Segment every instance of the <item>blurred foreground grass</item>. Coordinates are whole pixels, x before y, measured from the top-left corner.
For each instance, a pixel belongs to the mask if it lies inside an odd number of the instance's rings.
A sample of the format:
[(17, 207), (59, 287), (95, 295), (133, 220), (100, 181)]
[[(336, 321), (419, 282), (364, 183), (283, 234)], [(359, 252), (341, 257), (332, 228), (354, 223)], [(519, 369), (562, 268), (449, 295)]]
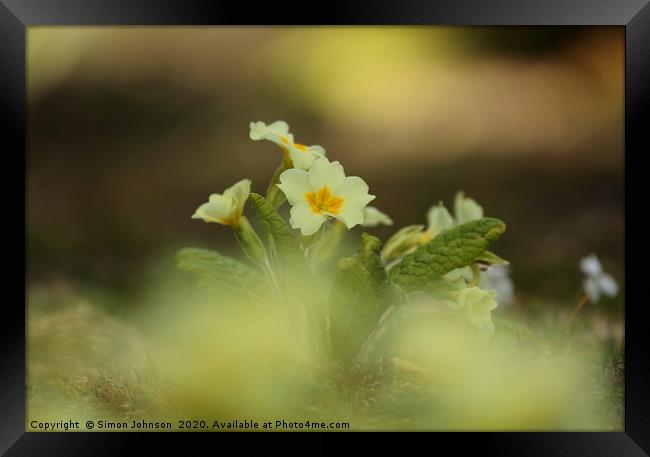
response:
[(101, 308), (102, 293), (95, 293), (94, 302), (87, 300), (85, 289), (62, 280), (28, 289), (28, 420), (60, 420), (64, 418), (124, 421), (136, 419), (171, 421), (175, 428), (179, 419), (226, 420), (348, 421), (352, 429), (459, 430), (623, 430), (623, 394), (622, 321), (591, 306), (582, 311), (569, 338), (560, 331), (573, 303), (549, 305), (532, 301), (524, 308), (497, 309), (494, 318), (497, 330), (490, 341), (450, 316), (435, 314), (408, 320), (388, 338), (387, 349), (373, 364), (343, 366), (331, 364), (312, 357), (306, 348), (292, 344), (279, 319), (262, 305), (254, 309), (196, 287), (193, 280), (162, 266), (143, 287), (135, 313), (117, 316)]

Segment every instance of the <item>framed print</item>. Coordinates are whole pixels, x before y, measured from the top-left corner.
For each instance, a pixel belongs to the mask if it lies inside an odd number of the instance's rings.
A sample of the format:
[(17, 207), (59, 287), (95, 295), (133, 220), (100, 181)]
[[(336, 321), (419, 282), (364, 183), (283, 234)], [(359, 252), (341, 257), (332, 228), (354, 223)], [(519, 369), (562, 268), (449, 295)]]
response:
[(645, 188), (650, 56), (650, 8), (644, 0), (548, 2), (429, 2), (326, 4), (319, 10), (255, 8), (228, 2), (3, 1), (0, 10), (0, 101), (4, 144), (2, 232), (6, 240), (3, 309), (0, 446), (5, 455), (110, 455), (128, 451), (133, 441), (214, 436), (191, 432), (436, 432), (435, 439), (464, 450), (476, 446), (505, 455), (643, 456), (650, 450), (645, 277), (649, 227)]

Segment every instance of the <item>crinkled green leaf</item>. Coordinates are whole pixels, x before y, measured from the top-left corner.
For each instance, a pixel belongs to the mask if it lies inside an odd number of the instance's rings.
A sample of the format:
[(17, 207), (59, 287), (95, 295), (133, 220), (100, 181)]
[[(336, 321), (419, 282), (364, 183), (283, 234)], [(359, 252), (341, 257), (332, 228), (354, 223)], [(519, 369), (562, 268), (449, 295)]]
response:
[(268, 294), (267, 283), (263, 275), (252, 268), (232, 258), (223, 255), (215, 251), (201, 248), (184, 248), (177, 253), (177, 267), (182, 270), (192, 272), (197, 274), (202, 284), (215, 287), (215, 289), (226, 294), (253, 297)]
[(432, 281), (457, 268), (464, 267), (473, 263), (486, 249), (489, 243), (499, 238), (505, 231), (506, 226), (504, 222), (493, 218), (484, 218), (476, 221), (471, 221), (448, 230), (442, 232), (432, 240), (421, 246), (417, 250), (403, 258), (401, 262), (393, 267), (390, 271), (391, 280), (408, 291), (422, 288)]
[(249, 198), (256, 210), (260, 220), (268, 232), (275, 248), (282, 261), (291, 263), (293, 267), (302, 267), (305, 263), (299, 240), (293, 231), (284, 219), (264, 197), (256, 193), (251, 193)]
[(338, 265), (339, 270), (335, 278), (330, 297), (330, 343), (333, 356), (339, 359), (347, 360), (354, 355), (377, 324), (381, 311), (381, 301), (374, 292), (370, 273), (357, 258), (342, 258)]

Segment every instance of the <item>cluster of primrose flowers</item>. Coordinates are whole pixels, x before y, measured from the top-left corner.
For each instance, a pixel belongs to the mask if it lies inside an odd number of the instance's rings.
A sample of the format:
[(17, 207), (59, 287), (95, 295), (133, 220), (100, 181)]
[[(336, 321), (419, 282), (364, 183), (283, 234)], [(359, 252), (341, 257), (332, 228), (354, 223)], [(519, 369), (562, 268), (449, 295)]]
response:
[[(398, 296), (400, 310), (420, 306), (425, 295), (429, 308), (457, 315), (487, 334), (493, 332), (491, 313), (497, 306), (498, 282), (512, 293), (512, 285), (503, 273), (495, 275), (490, 283), (488, 274), (481, 280), (481, 272), (497, 271), (508, 263), (485, 249), (487, 244), (500, 236), (506, 225), (496, 219), (484, 218), (483, 210), (477, 202), (459, 192), (454, 201), (453, 216), (441, 202), (431, 207), (427, 214), (427, 225), (411, 225), (400, 229), (383, 244), (377, 238), (363, 234), (361, 251), (353, 258), (340, 260), (338, 268), (346, 268), (356, 262), (357, 266), (348, 272), (349, 278), (340, 278), (333, 288), (339, 288), (352, 278), (365, 278), (376, 287), (369, 302), (392, 289), (392, 297)], [(282, 293), (281, 269), (274, 262), (279, 254), (272, 251), (287, 240), (286, 232), (277, 240), (264, 244), (244, 215), (245, 202), (254, 197), (255, 206), (262, 199), (266, 214), (274, 220), (269, 224), (277, 229), (280, 216), (277, 210), (287, 202), (290, 206), (287, 230), (293, 230), (304, 260), (312, 260), (316, 255), (334, 256), (343, 233), (357, 226), (368, 227), (394, 224), (390, 217), (369, 204), (376, 198), (369, 193), (369, 186), (360, 176), (346, 176), (344, 168), (338, 161), (329, 161), (324, 148), (318, 145), (309, 146), (296, 142), (285, 121), (277, 121), (267, 125), (263, 122), (251, 122), (250, 139), (274, 142), (282, 152), (282, 161), (272, 177), (264, 198), (251, 192), (252, 181), (244, 178), (223, 192), (210, 195), (208, 201), (197, 208), (192, 218), (231, 227), (246, 255), (263, 270), (276, 295)], [(386, 325), (387, 316), (395, 312), (395, 303), (369, 307), (373, 311), (372, 325)], [(324, 317), (328, 330), (336, 327), (336, 310)], [(369, 334), (364, 346), (378, 334), (376, 330)], [(366, 292), (360, 284), (355, 297)], [(287, 224), (283, 218), (279, 225)]]
[[(330, 162), (325, 155), (325, 149), (319, 145), (307, 146), (295, 142), (286, 122), (278, 121), (267, 126), (264, 122), (254, 122), (250, 124), (250, 139), (255, 140), (267, 140), (276, 143), (283, 152), (284, 160), (272, 182), (267, 194), (268, 199), (276, 208), (282, 205), (286, 199), (291, 204), (290, 221), (292, 228), (299, 229), (303, 237), (315, 234), (329, 218), (335, 218), (342, 222), (349, 229), (357, 225), (373, 226), (381, 223), (392, 224), (390, 218), (375, 208), (367, 205), (376, 197), (368, 193), (369, 187), (362, 178), (354, 176), (346, 177), (344, 169), (338, 161)], [(245, 178), (229, 188), (222, 194), (212, 194), (208, 202), (200, 206), (192, 217), (237, 228), (245, 219), (243, 209), (250, 192), (251, 181)]]

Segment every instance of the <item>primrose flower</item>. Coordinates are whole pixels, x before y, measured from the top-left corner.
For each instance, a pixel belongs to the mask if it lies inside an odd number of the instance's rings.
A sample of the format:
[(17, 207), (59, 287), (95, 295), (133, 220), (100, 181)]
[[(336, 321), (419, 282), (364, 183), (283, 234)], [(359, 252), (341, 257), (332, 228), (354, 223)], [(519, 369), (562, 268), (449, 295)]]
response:
[(364, 210), (364, 217), (362, 225), (365, 227), (373, 227), (377, 226), (381, 224), (386, 225), (392, 225), (393, 221), (390, 217), (375, 207), (373, 206), (367, 206)]
[(441, 201), (437, 205), (433, 206), (428, 210), (427, 215), (428, 228), (422, 233), (421, 242), (423, 244), (432, 239), (444, 230), (454, 227), (455, 223), (451, 215)]
[(494, 290), (484, 290), (478, 287), (467, 286), (462, 277), (452, 281), (448, 280), (442, 280), (435, 283), (430, 287), (429, 292), (430, 296), (435, 300), (445, 305), (449, 309), (459, 312), (474, 326), (489, 334), (494, 331), (494, 327), (491, 316), (491, 311), (495, 309), (498, 305), (495, 299), (496, 293)]
[(376, 197), (368, 193), (369, 187), (362, 178), (354, 176), (346, 177), (343, 168), (338, 161), (330, 162), (327, 158), (323, 157), (315, 161), (309, 171), (294, 168), (286, 170), (279, 176), (280, 184), (276, 185), (282, 190), (292, 207), (290, 211), (290, 223), (293, 228), (299, 228), (303, 236), (314, 234), (329, 217), (333, 217), (343, 222), (348, 229), (363, 223), (364, 217), (364, 207)]
[(445, 207), (442, 202), (439, 202), (438, 205), (431, 207), (427, 213), (428, 230), (432, 231), (436, 234), (444, 230), (452, 228), (454, 225), (454, 221), (450, 213)]
[(580, 260), (580, 269), (586, 276), (583, 285), (585, 293), (589, 295), (591, 303), (595, 303), (599, 301), (601, 293), (609, 297), (614, 297), (618, 292), (618, 285), (612, 276), (604, 272), (601, 264), (596, 255), (592, 254)]
[(495, 298), (496, 291), (492, 290), (484, 290), (477, 287), (464, 288), (457, 292), (456, 297), (456, 304), (461, 312), (468, 320), (471, 324), (481, 329), (487, 333), (493, 333), (494, 329), (494, 325), (491, 318), (491, 311), (498, 307)]
[(458, 192), (455, 197), (454, 205), (455, 221), (457, 226), (471, 221), (483, 218), (483, 209), (476, 201), (470, 198), (465, 198), (464, 193), (462, 192)]
[(250, 138), (255, 141), (262, 140), (268, 140), (277, 144), (281, 149), (286, 158), (291, 160), (293, 167), (304, 170), (308, 170), (313, 164), (315, 160), (325, 156), (325, 149), (321, 146), (317, 145), (307, 146), (299, 143), (295, 143), (293, 135), (289, 131), (289, 127), (287, 123), (283, 121), (277, 121), (267, 126), (264, 122), (250, 122)]
[(250, 194), (251, 181), (248, 179), (242, 179), (232, 186), (228, 188), (221, 194), (211, 194), (207, 203), (200, 205), (192, 216), (192, 219), (201, 219), (205, 222), (211, 222), (234, 227), (239, 226), (242, 216), (244, 206)]
[(287, 144), (292, 143), (294, 139), (293, 135), (289, 131), (289, 127), (287, 123), (283, 121), (277, 121), (267, 125), (263, 122), (258, 121), (250, 123), (250, 134), (249, 132), (250, 139), (255, 141), (262, 140), (268, 140), (275, 143), (281, 147), (286, 148)]

